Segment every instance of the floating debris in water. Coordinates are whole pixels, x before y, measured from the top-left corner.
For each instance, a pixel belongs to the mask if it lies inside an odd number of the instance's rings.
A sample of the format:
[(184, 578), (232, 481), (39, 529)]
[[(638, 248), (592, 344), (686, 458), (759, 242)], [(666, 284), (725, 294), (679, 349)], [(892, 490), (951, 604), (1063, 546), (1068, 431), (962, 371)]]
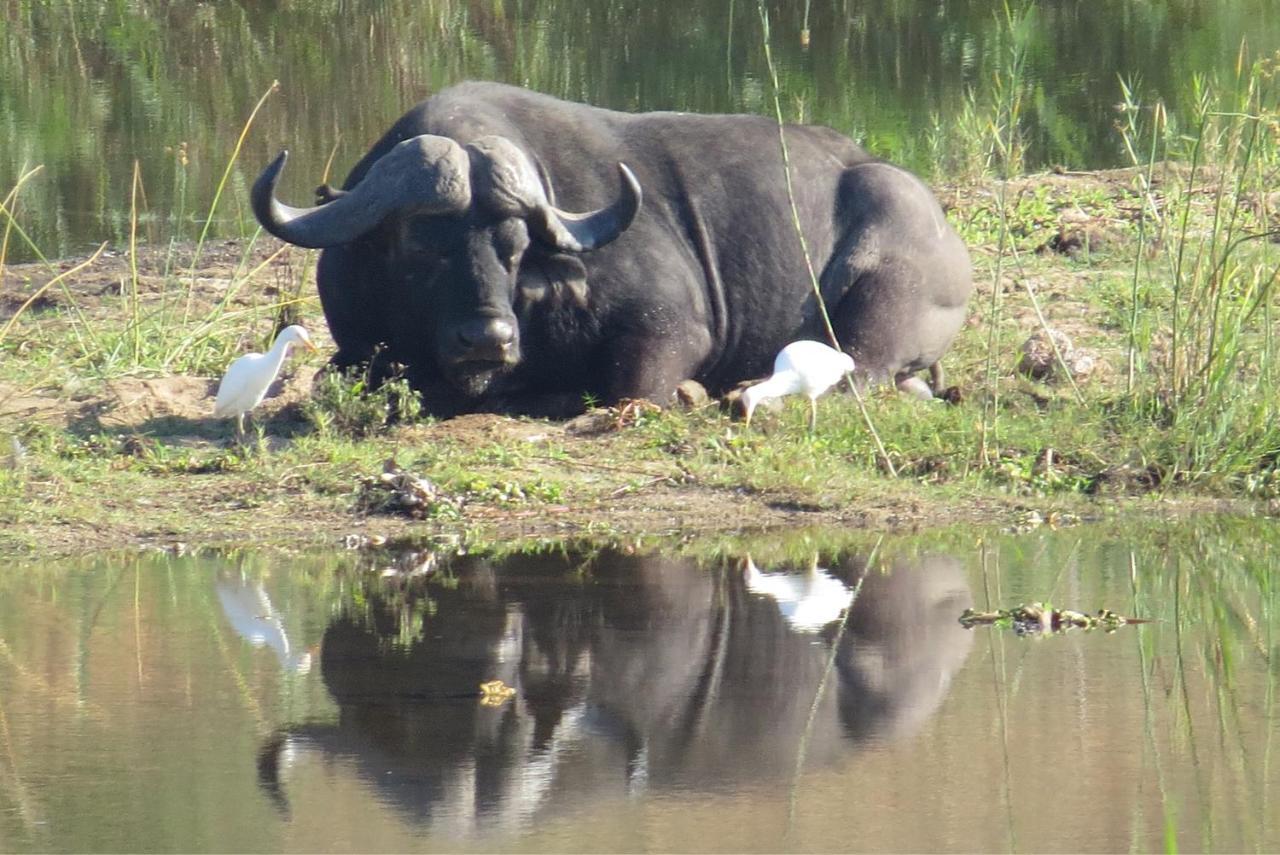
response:
[(1014, 608), (983, 612), (970, 608), (961, 613), (959, 621), (967, 630), (979, 625), (989, 625), (1012, 629), (1017, 635), (1040, 635), (1064, 632), (1071, 629), (1101, 629), (1107, 632), (1113, 632), (1127, 624), (1148, 623), (1147, 619), (1126, 617), (1104, 608), (1093, 615), (1069, 609), (1056, 609), (1037, 602), (1018, 606)]
[(501, 706), (517, 693), (514, 689), (508, 686), (500, 679), (494, 679), (480, 684), (480, 704), (487, 706)]

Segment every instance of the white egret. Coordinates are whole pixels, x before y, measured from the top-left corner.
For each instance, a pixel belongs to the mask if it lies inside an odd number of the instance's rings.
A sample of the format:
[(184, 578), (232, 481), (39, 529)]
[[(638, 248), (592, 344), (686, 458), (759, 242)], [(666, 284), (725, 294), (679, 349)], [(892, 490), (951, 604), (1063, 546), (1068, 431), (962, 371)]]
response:
[(786, 345), (776, 357), (772, 376), (765, 380), (744, 390), (741, 397), (746, 413), (745, 423), (749, 426), (754, 409), (762, 400), (800, 393), (808, 396), (810, 404), (810, 431), (815, 430), (817, 413), (816, 399), (848, 373), (854, 371), (854, 363), (851, 356), (817, 341), (801, 340)]
[(219, 384), (213, 415), (218, 418), (235, 416), (237, 420), (237, 436), (244, 436), (244, 416), (261, 403), (270, 385), (276, 379), (291, 344), (300, 343), (313, 351), (317, 350), (306, 331), (301, 325), (290, 325), (280, 332), (267, 354), (253, 353), (245, 354), (231, 363)]

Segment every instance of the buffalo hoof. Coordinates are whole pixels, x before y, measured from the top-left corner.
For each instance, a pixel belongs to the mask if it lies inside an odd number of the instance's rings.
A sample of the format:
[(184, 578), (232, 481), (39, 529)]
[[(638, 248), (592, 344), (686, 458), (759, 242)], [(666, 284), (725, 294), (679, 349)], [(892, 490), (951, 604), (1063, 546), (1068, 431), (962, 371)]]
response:
[(708, 392), (702, 384), (695, 380), (690, 379), (682, 382), (675, 388), (675, 398), (679, 406), (688, 410), (698, 409), (706, 405), (709, 401)]
[(934, 396), (933, 392), (926, 381), (919, 377), (913, 375), (898, 380), (897, 385), (898, 389), (903, 392), (921, 400), (932, 400)]

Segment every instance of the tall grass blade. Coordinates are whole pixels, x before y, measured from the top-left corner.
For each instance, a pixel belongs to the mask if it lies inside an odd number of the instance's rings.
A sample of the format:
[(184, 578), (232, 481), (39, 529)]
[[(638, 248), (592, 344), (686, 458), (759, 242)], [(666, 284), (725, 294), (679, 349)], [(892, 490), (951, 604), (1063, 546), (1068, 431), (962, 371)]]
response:
[(13, 187), (0, 204), (0, 212), (5, 218), (5, 228), (3, 242), (0, 246), (0, 272), (3, 272), (3, 261), (7, 256), (11, 232), (16, 232), (36, 257), (52, 272), (55, 268), (17, 220), (13, 210), (18, 195), (23, 185), (43, 169), (40, 164), (30, 169), (23, 169)]
[[(250, 113), (243, 126), (216, 189), (194, 250), (188, 277), (194, 282), (203, 248), (210, 230), (221, 198), (249, 132), (258, 113), (269, 97), (280, 89), (278, 80), (273, 80), (271, 84), (259, 99)], [(192, 303), (190, 293), (183, 319), (184, 324), (189, 320)]]
[(141, 328), (139, 312), (139, 289), (137, 235), (137, 223), (138, 217), (137, 202), (138, 190), (141, 178), (139, 161), (134, 160), (130, 213), (129, 256), (131, 287), (131, 326), (133, 334), (133, 361), (135, 365), (141, 362), (142, 357), (141, 338)]
[[(780, 85), (772, 57), (769, 18), (764, 2), (760, 0), (758, 7), (762, 27), (765, 59), (772, 85), (772, 94), (785, 180), (793, 227), (799, 241), (802, 255), (818, 309), (831, 346), (840, 350), (840, 344), (831, 323), (803, 230), (795, 198), (789, 154), (785, 133), (785, 125), (780, 100)], [(846, 376), (847, 384), (853, 395), (882, 462), (891, 477), (897, 477), (897, 471), (866, 408), (861, 394), (851, 376)]]
[(103, 242), (91, 256), (78, 264), (58, 274), (32, 293), (19, 307), (0, 330), (0, 344), (4, 341), (12, 328), (25, 311), (48, 290), (55, 285), (60, 285), (67, 279), (93, 264), (106, 249), (109, 243)]

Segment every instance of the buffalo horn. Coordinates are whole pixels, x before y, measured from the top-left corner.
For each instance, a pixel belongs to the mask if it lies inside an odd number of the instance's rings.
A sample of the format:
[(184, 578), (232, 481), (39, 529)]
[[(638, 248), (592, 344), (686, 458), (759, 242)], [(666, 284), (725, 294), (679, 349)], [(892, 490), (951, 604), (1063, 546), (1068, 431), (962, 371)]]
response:
[(546, 203), (530, 211), (527, 220), (541, 239), (565, 251), (579, 252), (594, 249), (607, 244), (614, 240), (631, 225), (642, 204), (642, 190), (633, 172), (624, 163), (617, 163), (623, 191), (614, 202), (603, 208), (588, 213), (569, 213)]
[(618, 164), (623, 192), (610, 204), (597, 210), (583, 213), (571, 213), (559, 209), (549, 202), (538, 174), (529, 158), (511, 141), (499, 136), (485, 136), (467, 145), (471, 161), (471, 178), (475, 197), (498, 212), (524, 217), (535, 237), (563, 251), (580, 252), (597, 248), (613, 241), (632, 223), (642, 204), (641, 187), (633, 172), (623, 163)]
[(278, 201), (274, 192), (288, 155), (285, 150), (263, 171), (252, 188), (251, 199), (255, 215), (266, 230), (282, 240), (303, 247), (320, 248), (348, 243), (376, 228), (389, 214), (401, 210), (434, 213), (465, 210), (471, 202), (467, 153), (451, 139), (433, 135), (420, 135), (399, 143), (374, 163), (355, 187), (319, 206), (310, 208), (294, 208)]

